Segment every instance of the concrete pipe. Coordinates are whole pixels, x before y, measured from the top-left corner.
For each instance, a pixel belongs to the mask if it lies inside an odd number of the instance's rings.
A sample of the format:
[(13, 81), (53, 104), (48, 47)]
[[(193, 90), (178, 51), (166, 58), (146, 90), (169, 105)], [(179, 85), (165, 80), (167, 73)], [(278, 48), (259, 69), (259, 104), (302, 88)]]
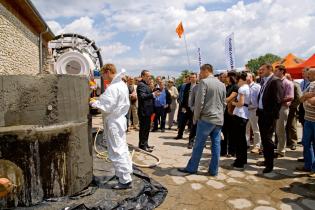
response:
[[(77, 193), (85, 188), (91, 183), (93, 174), (92, 167), (93, 166), (91, 128), (88, 118), (89, 109), (88, 105), (89, 97), (89, 92), (88, 81), (85, 76), (59, 75), (20, 76), (10, 75), (0, 76), (0, 98), (4, 99), (0, 101), (0, 159), (12, 162), (20, 169), (22, 174), (18, 177), (23, 177), (20, 188), (13, 200), (4, 200), (10, 198), (0, 198), (0, 209), (17, 206), (31, 206), (41, 202), (47, 198), (65, 196)], [(0, 177), (6, 177), (3, 171), (0, 166)]]

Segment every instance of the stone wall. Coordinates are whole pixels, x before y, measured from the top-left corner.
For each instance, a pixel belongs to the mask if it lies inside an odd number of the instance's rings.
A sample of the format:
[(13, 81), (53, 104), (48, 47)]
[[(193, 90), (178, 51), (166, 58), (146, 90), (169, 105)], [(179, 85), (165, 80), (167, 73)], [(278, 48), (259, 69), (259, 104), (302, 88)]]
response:
[(39, 36), (33, 33), (18, 19), (1, 4), (0, 5), (0, 74), (25, 74), (34, 75), (39, 72)]

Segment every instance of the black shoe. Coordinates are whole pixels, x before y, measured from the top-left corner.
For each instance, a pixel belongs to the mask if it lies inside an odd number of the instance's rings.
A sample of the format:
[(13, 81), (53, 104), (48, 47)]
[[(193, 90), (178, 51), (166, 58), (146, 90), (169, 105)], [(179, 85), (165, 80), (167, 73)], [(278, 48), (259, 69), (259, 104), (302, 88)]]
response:
[(179, 172), (191, 174), (196, 174), (196, 172), (191, 172), (186, 170), (186, 168), (179, 168), (177, 169)]
[(182, 136), (177, 136), (173, 138), (177, 140), (182, 139)]
[(187, 147), (188, 149), (192, 149), (193, 147), (193, 143), (188, 143)]
[(150, 148), (144, 148), (143, 150), (150, 153), (154, 150)]
[(285, 156), (284, 154), (276, 153), (274, 153), (274, 158), (281, 158)]
[(266, 166), (265, 161), (258, 161), (256, 164), (256, 166)]
[(126, 183), (127, 184), (123, 184), (119, 182), (115, 185), (111, 187), (113, 188), (112, 189), (118, 190), (131, 189), (132, 187), (132, 182)]
[(147, 147), (140, 147), (139, 149), (143, 150), (147, 152), (151, 152), (150, 153), (153, 151), (151, 148)]
[(152, 149), (156, 148), (154, 147), (156, 146), (147, 146), (147, 148)]
[(293, 145), (289, 148), (294, 151), (295, 149), (296, 151), (296, 145)]
[(228, 154), (224, 153), (220, 153), (221, 158), (222, 157), (224, 157)]
[(234, 162), (231, 166), (236, 169), (242, 170), (243, 168), (244, 170), (244, 165), (240, 164), (238, 164)]
[(165, 129), (161, 129), (161, 132), (165, 132)]
[(300, 162), (305, 162), (304, 158), (298, 158), (297, 161)]
[(151, 132), (156, 132), (158, 130), (156, 129), (152, 129)]
[(307, 169), (303, 166), (299, 167), (296, 167), (297, 172), (298, 171), (305, 172), (311, 172), (311, 169)]
[(263, 173), (269, 173), (273, 171), (273, 168), (271, 167), (266, 167), (263, 171)]

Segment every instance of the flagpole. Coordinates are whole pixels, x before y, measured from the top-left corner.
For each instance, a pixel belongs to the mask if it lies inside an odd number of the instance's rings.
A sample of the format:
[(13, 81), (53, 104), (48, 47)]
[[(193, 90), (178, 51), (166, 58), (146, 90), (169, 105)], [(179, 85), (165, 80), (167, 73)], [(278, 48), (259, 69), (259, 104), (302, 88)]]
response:
[(189, 68), (191, 68), (190, 63), (190, 61), (188, 51), (186, 39), (185, 32), (183, 33), (184, 37), (185, 45), (187, 57), (187, 61), (188, 61)]

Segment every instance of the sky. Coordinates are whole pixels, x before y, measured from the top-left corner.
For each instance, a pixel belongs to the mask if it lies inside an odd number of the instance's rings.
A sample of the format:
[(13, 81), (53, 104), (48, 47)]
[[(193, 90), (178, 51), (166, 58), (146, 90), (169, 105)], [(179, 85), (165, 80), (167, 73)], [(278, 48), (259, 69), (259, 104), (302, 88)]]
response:
[[(142, 69), (149, 69), (154, 75), (171, 76), (178, 76), (182, 70), (187, 69), (198, 72), (199, 67), (198, 52), (200, 47), (202, 63), (210, 63), (217, 70), (226, 68), (224, 46), (225, 38), (234, 31), (236, 66), (242, 67), (251, 59), (267, 53), (272, 53), (282, 57), (291, 52), (299, 57), (306, 59), (315, 53), (315, 37), (314, 33), (315, 25), (315, 0), (245, 0), (241, 1), (235, 0), (148, 0), (91, 0), (87, 1), (77, 0), (56, 0), (52, 1), (40, 0), (31, 0), (56, 36), (62, 33), (77, 33), (85, 36), (95, 41), (97, 46), (101, 48), (104, 63), (113, 63), (119, 68), (125, 68), (130, 75), (139, 75)], [(190, 66), (188, 62), (184, 39), (177, 36), (175, 29), (181, 20), (185, 31), (188, 54)]]

